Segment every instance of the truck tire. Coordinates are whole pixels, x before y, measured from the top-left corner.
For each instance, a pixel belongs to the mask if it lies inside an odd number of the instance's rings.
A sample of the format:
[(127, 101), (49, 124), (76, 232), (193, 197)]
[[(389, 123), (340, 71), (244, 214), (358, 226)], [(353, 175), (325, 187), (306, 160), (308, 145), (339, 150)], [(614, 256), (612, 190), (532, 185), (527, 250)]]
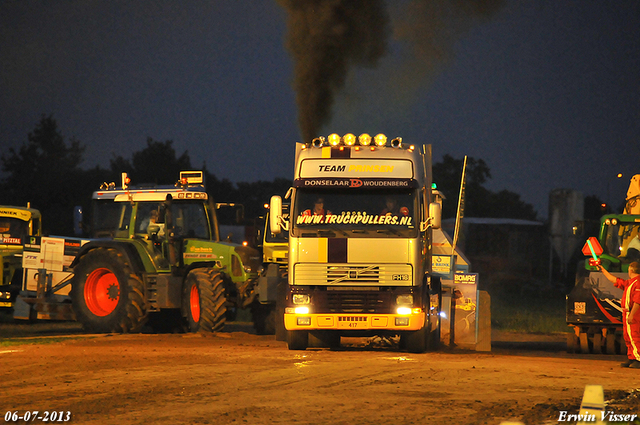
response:
[(263, 304), (256, 300), (252, 303), (251, 308), (252, 319), (256, 333), (259, 335), (274, 335), (276, 331), (276, 308), (275, 304)]
[(224, 282), (221, 274), (213, 269), (195, 269), (188, 274), (185, 282), (183, 294), (183, 312), (187, 319), (189, 331), (194, 332), (216, 332), (222, 330), (226, 321), (226, 299), (225, 295)]
[(308, 331), (291, 331), (290, 329), (287, 333), (287, 342), (289, 350), (306, 350), (308, 346), (308, 338), (309, 336)]
[(430, 317), (426, 314), (424, 326), (420, 330), (404, 333), (401, 337), (400, 345), (406, 349), (406, 350), (412, 353), (422, 353), (426, 351), (431, 351), (437, 349), (440, 341), (439, 324), (434, 330), (432, 327)]
[(87, 331), (99, 333), (119, 332), (117, 333), (139, 332), (147, 319), (147, 313), (145, 305), (145, 290), (144, 285), (140, 277), (134, 274), (124, 255), (114, 248), (95, 248), (82, 257), (75, 268), (71, 291), (72, 305), (77, 319)]
[(416, 331), (408, 332), (402, 335), (400, 344), (408, 351), (412, 353), (422, 353), (428, 350), (431, 335), (430, 334), (428, 325), (426, 325), (421, 329)]

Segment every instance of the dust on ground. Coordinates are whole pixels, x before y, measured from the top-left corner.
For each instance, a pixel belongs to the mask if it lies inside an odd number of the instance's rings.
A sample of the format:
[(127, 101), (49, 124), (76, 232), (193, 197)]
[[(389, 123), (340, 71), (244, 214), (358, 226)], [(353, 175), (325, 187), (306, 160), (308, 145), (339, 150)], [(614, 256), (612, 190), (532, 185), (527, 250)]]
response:
[(76, 323), (18, 325), (3, 323), (0, 328), (6, 344), (0, 344), (1, 368), (0, 377), (0, 418), (7, 412), (46, 411), (70, 412), (73, 424), (138, 424), (157, 423), (202, 424), (375, 424), (392, 423), (415, 424), (496, 424), (508, 420), (518, 420), (528, 424), (557, 424), (561, 410), (576, 415), (586, 384), (598, 384), (604, 387), (609, 410), (619, 413), (640, 414), (640, 370), (620, 369), (621, 356), (566, 354), (564, 334), (540, 335), (494, 332), (491, 352), (484, 353), (446, 348), (436, 352), (417, 354), (402, 352), (389, 341), (343, 338), (343, 346), (340, 350), (317, 349), (290, 352), (284, 343), (271, 336), (255, 336), (249, 324), (234, 323), (218, 334), (164, 334), (86, 335)]

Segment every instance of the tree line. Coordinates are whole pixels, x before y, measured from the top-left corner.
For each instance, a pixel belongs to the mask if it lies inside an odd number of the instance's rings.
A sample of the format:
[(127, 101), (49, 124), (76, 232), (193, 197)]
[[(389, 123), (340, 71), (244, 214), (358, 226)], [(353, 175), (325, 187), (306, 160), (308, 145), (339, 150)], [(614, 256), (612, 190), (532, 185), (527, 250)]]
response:
[[(104, 182), (115, 182), (119, 186), (122, 171), (134, 178), (135, 184), (174, 184), (181, 170), (202, 169), (193, 166), (188, 150), (177, 156), (171, 140), (160, 142), (147, 137), (146, 146), (142, 150), (133, 152), (130, 158), (115, 156), (110, 159), (108, 169), (98, 166), (88, 169), (81, 168), (85, 146), (79, 141), (73, 138), (66, 142), (52, 115), (43, 115), (25, 142), (17, 149), (11, 148), (0, 157), (5, 177), (0, 180), (0, 205), (24, 205), (28, 204), (42, 212), (44, 229), (47, 234), (73, 235), (73, 208), (77, 205), (82, 206), (85, 211), (89, 211), (91, 195)], [(483, 187), (491, 176), (489, 168), (482, 159), (468, 158), (465, 191), (465, 216), (513, 218), (536, 220), (537, 214), (531, 205), (521, 200), (518, 194), (505, 190), (495, 193)], [(263, 206), (273, 194), (284, 195), (291, 185), (291, 178), (277, 178), (272, 181), (238, 182), (234, 183), (225, 178), (220, 179), (204, 167), (207, 192), (216, 202), (231, 202), (244, 204), (245, 219), (251, 219), (263, 214)], [(445, 155), (442, 162), (433, 165), (433, 174), (439, 188), (448, 198), (444, 205), (443, 218), (455, 217), (463, 160)]]

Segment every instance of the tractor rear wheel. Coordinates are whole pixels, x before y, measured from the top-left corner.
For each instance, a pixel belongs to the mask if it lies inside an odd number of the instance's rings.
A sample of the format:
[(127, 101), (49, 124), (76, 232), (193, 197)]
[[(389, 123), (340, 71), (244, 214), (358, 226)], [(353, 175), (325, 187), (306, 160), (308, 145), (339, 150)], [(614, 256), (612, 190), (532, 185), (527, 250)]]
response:
[(116, 249), (100, 247), (92, 250), (82, 257), (75, 268), (71, 291), (72, 305), (77, 319), (86, 330), (99, 333), (120, 332), (139, 332), (147, 319), (147, 312), (145, 306), (144, 285), (140, 277), (134, 274), (125, 256)]
[(193, 269), (186, 277), (183, 293), (183, 314), (186, 316), (190, 332), (216, 332), (222, 330), (226, 321), (226, 302), (224, 282), (221, 274), (213, 269)]

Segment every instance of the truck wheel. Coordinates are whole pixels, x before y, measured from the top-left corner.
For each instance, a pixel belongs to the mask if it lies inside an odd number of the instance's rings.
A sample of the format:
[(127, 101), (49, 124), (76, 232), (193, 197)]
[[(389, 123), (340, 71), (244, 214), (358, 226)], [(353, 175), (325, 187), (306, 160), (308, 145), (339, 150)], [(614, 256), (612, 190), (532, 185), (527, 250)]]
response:
[(428, 327), (424, 326), (422, 329), (415, 331), (405, 333), (401, 337), (401, 345), (405, 347), (409, 352), (414, 353), (422, 353), (428, 350), (428, 341), (430, 337), (430, 333)]
[(183, 311), (186, 316), (188, 323), (190, 332), (215, 332), (223, 329), (226, 319), (226, 300), (223, 280), (221, 274), (212, 269), (197, 269), (190, 272), (187, 276), (185, 283), (183, 294)]
[(410, 353), (422, 353), (426, 351), (430, 351), (436, 349), (439, 344), (440, 335), (439, 330), (439, 325), (434, 329), (432, 329), (430, 317), (426, 314), (424, 326), (420, 330), (409, 332), (402, 334), (400, 343), (402, 347), (405, 347)]
[(263, 304), (256, 300), (252, 303), (251, 308), (252, 320), (254, 324), (254, 329), (258, 335), (273, 335), (276, 331), (276, 306), (273, 304)]
[(581, 353), (585, 354), (589, 354), (591, 352), (590, 347), (588, 335), (586, 332), (581, 332), (579, 335), (579, 340)]
[(75, 267), (71, 293), (72, 305), (77, 319), (86, 330), (99, 333), (120, 332), (139, 332), (147, 319), (144, 294), (145, 290), (142, 280), (132, 272), (131, 268), (124, 256), (117, 250), (110, 248), (97, 248), (90, 251), (80, 259), (79, 264)]
[(593, 339), (593, 350), (592, 350), (594, 354), (602, 354), (602, 346), (603, 342), (602, 335), (600, 330), (597, 330), (595, 334), (594, 332)]
[(286, 341), (287, 337), (287, 331), (284, 324), (284, 316), (286, 304), (286, 297), (288, 286), (287, 278), (283, 278), (277, 286), (276, 296), (275, 321), (275, 336), (277, 341)]
[(287, 331), (287, 342), (289, 350), (305, 350), (308, 346), (308, 331)]
[(607, 354), (616, 354), (616, 342), (615, 329), (612, 333), (612, 331), (608, 331), (605, 339), (606, 351)]

